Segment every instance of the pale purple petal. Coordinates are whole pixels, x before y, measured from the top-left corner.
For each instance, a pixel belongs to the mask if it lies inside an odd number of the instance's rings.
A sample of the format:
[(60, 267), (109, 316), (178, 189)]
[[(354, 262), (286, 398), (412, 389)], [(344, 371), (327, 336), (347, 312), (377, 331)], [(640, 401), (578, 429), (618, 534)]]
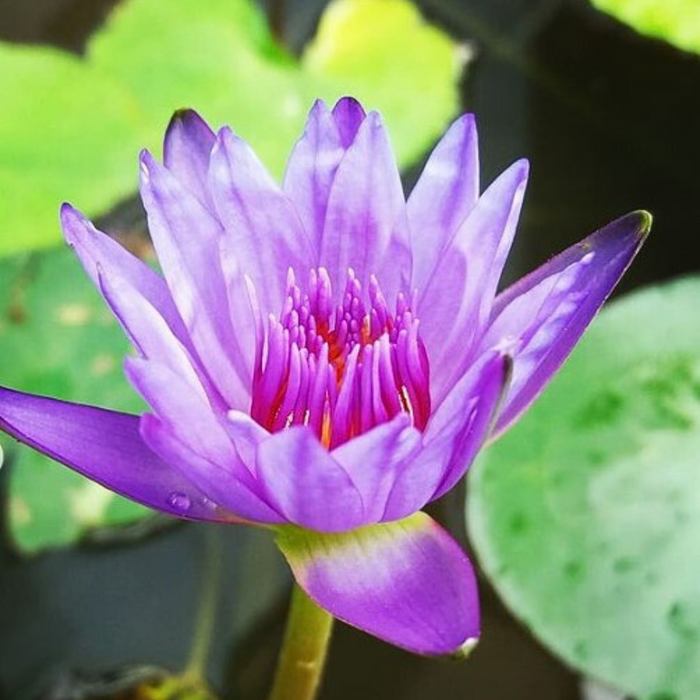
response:
[(226, 287), (219, 257), (219, 242), (223, 232), (220, 225), (197, 199), (187, 191), (171, 173), (144, 151), (141, 160), (141, 193), (148, 216), (149, 227), (163, 272), (194, 346), (210, 377), (231, 407), (247, 408), (249, 400), (246, 378), (239, 375), (232, 357), (232, 348), (236, 348), (226, 295)]
[(398, 291), (406, 291), (410, 282), (410, 245), (407, 226), (405, 202), (400, 178), (386, 131), (378, 114), (374, 112), (367, 116), (337, 170), (329, 198), (321, 249), (320, 264), (327, 268), (330, 275), (333, 289), (339, 290), (344, 287), (349, 267), (354, 270), (363, 288), (367, 288), (371, 274), (375, 273), (387, 298), (393, 299)]
[(100, 272), (107, 277), (116, 275), (124, 279), (155, 308), (178, 338), (183, 341), (187, 341), (187, 334), (165, 280), (145, 263), (130, 253), (108, 235), (100, 231), (78, 211), (65, 202), (61, 208), (60, 217), (63, 230), (67, 243), (74, 249), (87, 273), (98, 288)]
[(383, 520), (392, 520), (402, 518), (420, 509), (427, 503), (438, 498), (452, 488), (468, 469), (487, 438), (493, 426), (499, 404), (506, 389), (510, 371), (510, 358), (498, 352), (494, 352), (477, 362), (451, 391), (431, 418), (423, 438), (424, 447), (399, 475), (388, 500)]
[(258, 446), (264, 441), (270, 438), (270, 433), (247, 414), (239, 411), (229, 411), (223, 425), (233, 443), (240, 458), (252, 474), (256, 474), (257, 470), (256, 463)]
[(528, 161), (518, 161), (501, 175), (485, 192), (446, 248), (419, 302), (418, 314), (422, 320), (421, 330), (431, 364), (431, 393), (435, 403), (441, 402), (449, 389), (463, 373), (474, 356), (474, 343), (487, 323), (504, 263), (514, 235), (522, 204), (528, 173)]
[(360, 103), (355, 98), (349, 97), (343, 97), (337, 102), (332, 111), (332, 114), (340, 134), (342, 144), (346, 149), (352, 144), (362, 123), (366, 116), (364, 109)]
[(312, 239), (316, 250), (321, 251), (321, 241), (331, 187), (338, 167), (345, 153), (345, 149), (335, 119), (323, 101), (318, 100), (310, 112), (303, 135), (297, 143), (290, 157), (284, 178), (283, 189), (294, 205), (305, 227)]
[(248, 145), (228, 128), (224, 128), (219, 132), (212, 154), (209, 176), (213, 196), (218, 215), (225, 228), (232, 249), (240, 260), (241, 266), (254, 282), (263, 309), (267, 312), (279, 312), (286, 289), (287, 271), (291, 266), (300, 274), (306, 274), (309, 269), (316, 266), (317, 254), (296, 210)]
[(407, 208), (413, 258), (413, 278), (412, 287), (422, 291), (437, 264), (444, 249), (475, 205), (479, 196), (479, 163), (477, 133), (474, 115), (466, 114), (456, 121), (445, 134), (430, 156), (407, 202)]
[(208, 498), (239, 518), (262, 524), (277, 524), (285, 522), (284, 518), (259, 495), (254, 483), (240, 478), (241, 471), (234, 472), (230, 469), (225, 469), (192, 450), (174, 434), (170, 427), (154, 416), (147, 414), (141, 418), (140, 430), (144, 441), (149, 447), (197, 484)]
[(198, 113), (190, 109), (184, 109), (175, 112), (166, 131), (163, 154), (164, 165), (177, 177), (184, 186), (212, 211), (213, 207), (208, 185), (208, 174), (210, 154), (215, 140), (215, 134)]
[(360, 493), (342, 466), (330, 456), (310, 430), (304, 427), (293, 427), (275, 434), (259, 446), (257, 457), (257, 475), (267, 500), (271, 504), (291, 522), (309, 529), (330, 532), (349, 530), (365, 523), (364, 508)]
[(634, 212), (611, 223), (553, 259), (503, 292), (497, 299), (493, 311), (492, 322), (480, 344), (484, 350), (506, 342), (515, 346), (512, 383), (495, 431), (504, 431), (537, 396), (565, 359), (629, 265), (644, 241), (651, 225), (651, 217), (645, 212)]
[(111, 490), (149, 507), (176, 516), (202, 520), (223, 520), (227, 518), (209, 506), (203, 492), (175, 468), (163, 461), (146, 446), (139, 433), (139, 417), (98, 408), (24, 393), (0, 387), (0, 428), (20, 441), (60, 462)]
[(221, 400), (215, 389), (196, 367), (195, 361), (187, 350), (174, 335), (156, 309), (125, 280), (115, 274), (109, 277), (100, 274), (99, 282), (102, 294), (139, 353), (146, 358), (167, 366), (188, 385), (188, 393), (196, 393), (203, 398), (207, 397), (215, 404), (220, 404)]
[(331, 456), (343, 467), (361, 494), (365, 509), (364, 521), (368, 523), (378, 522), (382, 519), (388, 498), (397, 476), (420, 447), (422, 434), (411, 426), (409, 416), (401, 412), (392, 421), (382, 424), (363, 434), (350, 440), (331, 452)]
[(292, 569), (297, 582), (314, 601), (339, 619), (381, 639), (415, 653), (432, 656), (445, 655), (465, 656), (480, 637), (480, 621), (476, 577), (467, 556), (449, 534), (424, 513), (417, 513), (410, 518), (392, 523), (384, 523), (341, 534), (327, 534), (281, 528), (276, 540)]

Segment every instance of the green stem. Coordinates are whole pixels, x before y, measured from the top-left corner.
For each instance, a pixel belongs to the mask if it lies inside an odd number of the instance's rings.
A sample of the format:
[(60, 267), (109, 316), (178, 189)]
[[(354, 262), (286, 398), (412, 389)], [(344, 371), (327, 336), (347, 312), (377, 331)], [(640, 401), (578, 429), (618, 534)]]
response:
[(188, 661), (181, 678), (194, 683), (205, 683), (207, 659), (211, 645), (218, 601), (221, 575), (222, 548), (221, 533), (219, 528), (210, 526), (206, 528), (205, 551), (205, 558), (202, 588), (194, 636)]
[(268, 700), (313, 700), (316, 696), (323, 672), (333, 624), (333, 617), (318, 606), (295, 584), (292, 594), (291, 605), (285, 635), (272, 689)]

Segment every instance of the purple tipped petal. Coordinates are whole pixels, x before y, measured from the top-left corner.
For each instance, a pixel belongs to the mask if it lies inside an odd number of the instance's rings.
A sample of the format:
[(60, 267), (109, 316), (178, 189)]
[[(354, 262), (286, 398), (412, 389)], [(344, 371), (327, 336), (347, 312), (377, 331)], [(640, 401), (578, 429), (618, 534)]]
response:
[(420, 302), (419, 313), (424, 320), (422, 326), (423, 338), (430, 358), (432, 374), (432, 393), (435, 403), (439, 403), (473, 358), (473, 343), (487, 323), (503, 266), (514, 235), (521, 208), (528, 175), (528, 161), (518, 161), (506, 171), (487, 189), (446, 248), (427, 286)]
[(452, 488), (468, 469), (487, 438), (493, 426), (495, 415), (508, 384), (511, 363), (510, 358), (499, 353), (493, 353), (473, 366), (448, 395), (432, 417), (424, 436), (424, 447), (399, 475), (388, 500), (384, 521), (402, 518), (420, 509), (427, 503), (440, 497)]
[(565, 359), (629, 265), (644, 241), (651, 225), (651, 216), (645, 212), (634, 212), (611, 223), (553, 259), (503, 292), (495, 302), (491, 324), (481, 344), (483, 350), (507, 340), (515, 344), (513, 379), (495, 432), (504, 431), (537, 396)]
[(176, 516), (202, 520), (221, 520), (226, 518), (209, 506), (203, 493), (191, 481), (152, 452), (143, 441), (139, 433), (139, 417), (88, 406), (23, 393), (0, 387), (0, 428), (22, 442), (62, 463), (111, 490), (149, 507)]
[(148, 216), (149, 227), (161, 267), (194, 346), (209, 375), (230, 406), (244, 409), (248, 403), (248, 387), (244, 378), (239, 375), (231, 354), (236, 345), (230, 321), (225, 282), (219, 258), (219, 241), (223, 233), (220, 225), (197, 199), (187, 191), (169, 171), (144, 152), (141, 161), (141, 194)]
[(363, 434), (350, 440), (331, 452), (331, 456), (342, 465), (362, 496), (365, 510), (364, 521), (368, 523), (380, 521), (385, 511), (387, 499), (397, 477), (419, 447), (421, 442), (421, 433), (411, 426), (409, 417), (405, 414), (398, 414), (392, 421), (382, 424)]
[(329, 198), (321, 249), (320, 264), (328, 269), (333, 289), (342, 289), (345, 283), (348, 269), (352, 268), (364, 288), (369, 284), (370, 274), (375, 273), (381, 281), (383, 292), (392, 299), (398, 291), (406, 289), (410, 281), (410, 244), (408, 236), (405, 202), (400, 178), (386, 131), (378, 114), (374, 112), (367, 116), (337, 170)]
[(411, 232), (411, 246), (413, 254), (413, 278), (412, 287), (422, 290), (438, 262), (445, 247), (476, 204), (479, 194), (479, 161), (476, 123), (473, 114), (466, 114), (456, 121), (437, 145), (427, 162), (407, 202), (408, 219)]
[(285, 522), (284, 518), (271, 507), (257, 492), (254, 484), (238, 477), (246, 470), (239, 470), (236, 476), (231, 469), (225, 469), (191, 450), (189, 446), (180, 440), (166, 424), (150, 414), (142, 416), (140, 428), (143, 439), (148, 446), (198, 485), (208, 498), (236, 516), (252, 522), (264, 524), (277, 524)]
[(191, 109), (184, 109), (175, 112), (166, 131), (163, 156), (164, 165), (175, 175), (186, 188), (211, 210), (213, 209), (208, 183), (208, 174), (210, 154), (215, 140), (215, 134), (201, 116)]
[(157, 310), (171, 329), (181, 340), (187, 337), (185, 329), (171, 296), (165, 280), (146, 264), (131, 254), (112, 238), (96, 229), (83, 215), (66, 202), (61, 208), (60, 217), (63, 230), (67, 243), (74, 249), (86, 271), (96, 286), (100, 287), (99, 278), (101, 269), (103, 276), (110, 277), (114, 274), (124, 279)]
[(337, 102), (332, 111), (332, 115), (336, 123), (341, 139), (342, 144), (344, 148), (348, 148), (354, 140), (360, 127), (366, 116), (364, 109), (360, 103), (355, 98), (349, 97), (343, 97)]
[(339, 619), (386, 641), (416, 653), (427, 655), (464, 655), (473, 647), (480, 635), (479, 609), (475, 575), (468, 558), (451, 536), (424, 513), (418, 513), (409, 518), (392, 523), (383, 523), (340, 534), (323, 534), (288, 528), (280, 529), (277, 542), (288, 561), (299, 584), (314, 601)]
[(304, 132), (295, 147), (290, 157), (285, 174), (283, 189), (292, 201), (317, 250), (321, 251), (321, 241), (331, 187), (338, 167), (346, 151), (335, 119), (324, 103), (318, 100), (310, 112)]
[(240, 261), (241, 266), (252, 279), (259, 294), (263, 309), (280, 309), (286, 288), (286, 275), (289, 267), (305, 272), (316, 264), (317, 254), (296, 210), (248, 145), (227, 127), (219, 132), (212, 154), (209, 177), (216, 209), (223, 224), (232, 249)]
[(361, 495), (344, 469), (321, 445), (309, 428), (293, 427), (274, 435), (259, 446), (257, 458), (257, 475), (268, 501), (291, 522), (309, 529), (330, 532), (349, 530), (364, 523), (364, 508)]

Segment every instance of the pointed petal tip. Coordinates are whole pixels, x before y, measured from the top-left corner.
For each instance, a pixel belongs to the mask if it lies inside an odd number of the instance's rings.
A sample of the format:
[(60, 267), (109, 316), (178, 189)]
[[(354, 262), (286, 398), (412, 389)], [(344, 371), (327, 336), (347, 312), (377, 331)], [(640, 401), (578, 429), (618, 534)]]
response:
[(197, 111), (188, 107), (185, 107), (175, 110), (167, 127), (166, 132), (178, 124), (185, 123), (192, 121), (201, 123), (205, 123), (205, 121)]
[(624, 217), (636, 222), (637, 236), (640, 239), (645, 239), (650, 233), (653, 222), (653, 216), (648, 210), (636, 210)]
[(364, 107), (358, 99), (349, 95), (344, 95), (337, 100), (333, 108), (333, 112), (341, 110), (354, 110), (365, 113)]
[(449, 655), (449, 658), (458, 661), (462, 661), (469, 657), (480, 641), (478, 637), (469, 637), (456, 651)]

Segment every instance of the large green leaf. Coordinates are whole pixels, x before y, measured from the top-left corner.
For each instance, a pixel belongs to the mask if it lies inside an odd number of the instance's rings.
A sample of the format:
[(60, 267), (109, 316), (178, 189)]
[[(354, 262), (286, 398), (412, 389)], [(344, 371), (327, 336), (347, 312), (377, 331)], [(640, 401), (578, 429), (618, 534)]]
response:
[(471, 536), (484, 567), (508, 605), (544, 643), (574, 666), (644, 700), (695, 700), (700, 683), (700, 387), (700, 325), (697, 321), (700, 279), (693, 277), (633, 294), (606, 308), (553, 384), (521, 422), (491, 448), (472, 473), (467, 511)]
[(593, 4), (603, 11), (630, 25), (640, 33), (666, 41), (686, 51), (700, 53), (700, 3), (696, 0), (591, 0)]
[(99, 214), (135, 190), (137, 152), (144, 146), (157, 150), (170, 115), (179, 107), (194, 106), (215, 124), (228, 123), (252, 143), (275, 174), (280, 176), (288, 153), (316, 96), (332, 100), (343, 94), (353, 93), (369, 106), (383, 111), (394, 138), (398, 156), (404, 166), (420, 155), (441, 132), (458, 107), (456, 84), (464, 52), (443, 34), (423, 22), (417, 10), (406, 0), (336, 0), (328, 9), (317, 36), (299, 62), (286, 54), (274, 44), (260, 11), (248, 0), (125, 0), (90, 42), (84, 59), (53, 49), (0, 44), (0, 92), (7, 96), (0, 114), (0, 254), (50, 243), (58, 238), (57, 212), (60, 202), (68, 199), (91, 215)]
[[(2, 383), (23, 390), (135, 412), (143, 405), (123, 377), (122, 358), (127, 350), (127, 341), (72, 252), (65, 248), (0, 261), (0, 355), (2, 359)], [(12, 465), (8, 515), (11, 535), (19, 548), (26, 551), (73, 542), (91, 528), (133, 521), (149, 513), (146, 509), (119, 497), (31, 450), (20, 446), (4, 434), (0, 434), (0, 443)]]

